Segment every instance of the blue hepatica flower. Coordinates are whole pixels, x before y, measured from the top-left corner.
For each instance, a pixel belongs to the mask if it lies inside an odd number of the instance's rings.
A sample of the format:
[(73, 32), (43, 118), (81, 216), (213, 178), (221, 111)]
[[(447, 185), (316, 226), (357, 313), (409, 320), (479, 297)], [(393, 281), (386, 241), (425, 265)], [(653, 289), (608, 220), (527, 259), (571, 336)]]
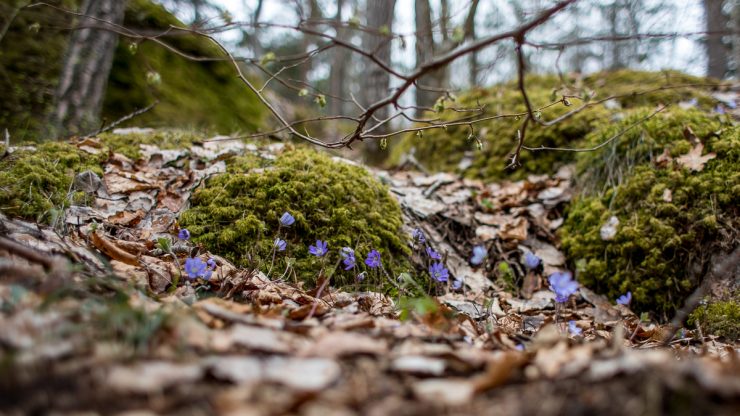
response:
[(215, 269), (217, 265), (214, 259), (212, 258), (210, 258), (206, 263), (209, 268), (214, 269)]
[(375, 251), (374, 249), (369, 252), (365, 262), (366, 265), (371, 268), (376, 268), (381, 266), (381, 258), (380, 254), (376, 249)]
[(286, 247), (287, 247), (287, 243), (286, 241), (279, 238), (276, 238), (274, 242), (274, 246), (277, 250), (278, 251), (285, 251)]
[(328, 243), (324, 241), (320, 240), (316, 240), (316, 244), (315, 246), (313, 245), (309, 246), (309, 253), (315, 256), (320, 257), (324, 256), (328, 251)]
[(426, 248), (426, 252), (429, 257), (436, 260), (441, 260), (441, 255), (432, 248), (428, 246)]
[(529, 270), (533, 270), (537, 268), (541, 263), (541, 258), (540, 258), (531, 252), (526, 252), (524, 259), (524, 263), (525, 267)]
[(578, 290), (578, 283), (572, 279), (572, 276), (570, 272), (556, 272), (549, 276), (550, 289), (556, 294), (555, 301), (561, 303), (565, 303), (569, 298), (573, 294)]
[(429, 268), (429, 273), (433, 279), (439, 282), (446, 282), (449, 277), (449, 273), (442, 263), (438, 262), (433, 264)]
[(355, 254), (353, 249), (349, 247), (343, 247), (340, 252), (343, 259), (342, 261), (344, 265), (344, 270), (350, 270), (356, 266), (356, 261)]
[(628, 306), (632, 300), (632, 296), (631, 291), (628, 291), (627, 293), (621, 296), (616, 299), (616, 303), (620, 305)]
[(288, 227), (295, 223), (295, 219), (290, 213), (286, 212), (284, 212), (280, 218), (280, 222), (282, 226)]
[(415, 228), (412, 232), (412, 238), (422, 244), (426, 243), (426, 239), (424, 234), (422, 230), (418, 228)]
[(582, 334), (582, 329), (577, 326), (575, 321), (571, 319), (568, 323), (568, 327), (570, 334), (575, 335), (573, 336), (578, 336)]
[(488, 255), (487, 250), (483, 245), (478, 245), (473, 248), (473, 254), (470, 260), (471, 264), (477, 266), (481, 264), (485, 259)]
[(201, 258), (188, 258), (186, 259), (184, 268), (186, 273), (190, 279), (195, 279), (199, 277), (205, 277), (207, 274), (207, 264), (200, 259)]
[(455, 279), (454, 281), (453, 279), (452, 285), (451, 285), (454, 290), (458, 290), (463, 287), (464, 281), (463, 279)]
[(183, 228), (182, 230), (181, 228), (178, 234), (178, 238), (182, 240), (189, 240), (190, 236), (190, 234), (189, 230)]

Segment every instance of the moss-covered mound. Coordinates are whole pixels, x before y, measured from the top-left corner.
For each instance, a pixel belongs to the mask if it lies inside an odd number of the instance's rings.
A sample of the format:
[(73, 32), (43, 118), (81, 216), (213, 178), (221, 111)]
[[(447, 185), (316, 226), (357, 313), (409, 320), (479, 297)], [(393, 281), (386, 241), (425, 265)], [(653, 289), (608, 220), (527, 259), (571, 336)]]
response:
[[(122, 39), (116, 51), (104, 105), (104, 114), (112, 121), (159, 100), (159, 104), (152, 110), (136, 118), (135, 125), (189, 127), (213, 129), (223, 133), (256, 129), (262, 121), (263, 108), (257, 99), (237, 77), (232, 65), (229, 61), (194, 62), (180, 56), (151, 41), (145, 41), (135, 45), (130, 40)], [(148, 0), (130, 0), (123, 23), (128, 27), (147, 31), (168, 29), (171, 25), (184, 26), (163, 7)], [(194, 56), (222, 59), (226, 56), (208, 39), (194, 35), (179, 35), (161, 38), (168, 44), (187, 54)]]
[[(300, 280), (315, 280), (324, 260), (330, 274), (340, 260), (339, 249), (346, 246), (355, 249), (359, 270), (344, 271), (341, 264), (333, 278), (332, 284), (352, 284), (360, 270), (369, 271), (365, 283), (376, 284), (384, 279), (375, 270), (367, 270), (363, 261), (371, 249), (379, 250), (385, 267), (393, 275), (406, 270), (409, 251), (401, 232), (402, 221), (400, 208), (387, 189), (362, 168), (334, 160), (319, 152), (302, 149), (287, 149), (276, 160), (257, 163), (253, 157), (236, 159), (230, 165), (227, 173), (213, 178), (193, 195), (191, 209), (181, 215), (181, 226), (189, 228), (195, 241), (202, 243), (210, 250), (243, 265), (255, 260), (260, 260), (262, 271), (269, 268), (274, 240), (279, 228), (279, 217), (286, 211), (294, 215), (296, 222), (290, 227), (280, 229), (281, 238), (287, 240), (287, 249), (276, 256), (273, 274), (281, 275), (289, 258), (295, 258), (294, 268)], [(329, 253), (323, 261), (309, 254), (308, 247), (318, 239), (328, 242)]]
[[(223, 61), (197, 62), (187, 60), (151, 41), (143, 41), (136, 44), (122, 36), (116, 51), (103, 108), (103, 118), (109, 122), (148, 106), (158, 99), (158, 104), (150, 111), (137, 117), (129, 123), (135, 125), (193, 127), (226, 133), (239, 130), (254, 130), (261, 122), (264, 112), (256, 97), (238, 80), (231, 64)], [(36, 139), (45, 133), (44, 122), (51, 105), (70, 32), (63, 29), (73, 24), (71, 16), (49, 7), (40, 5), (19, 11), (0, 43), (0, 91), (4, 91), (0, 104), (0, 125), (9, 129), (15, 143)], [(183, 25), (162, 7), (149, 0), (129, 0), (124, 22), (126, 26), (148, 33), (166, 30), (171, 25)], [(224, 56), (208, 39), (179, 34), (160, 39), (190, 55), (220, 58)], [(0, 26), (16, 11), (16, 7), (27, 2), (11, 1), (0, 4)], [(50, 3), (76, 10), (80, 0), (57, 0)]]
[[(697, 106), (708, 109), (714, 102), (705, 88), (695, 87), (655, 90), (665, 86), (690, 85), (707, 85), (710, 81), (674, 72), (653, 73), (623, 70), (595, 74), (584, 78), (563, 80), (554, 76), (528, 76), (527, 81), (528, 94), (534, 108), (541, 108), (565, 96), (571, 103), (570, 108), (561, 103), (541, 110), (542, 119), (551, 120), (583, 104), (588, 100), (592, 102), (613, 96), (620, 96), (604, 104), (596, 105), (551, 127), (530, 124), (526, 137), (526, 144), (531, 147), (576, 147), (587, 134), (611, 122), (615, 113), (637, 106), (653, 106), (659, 103), (672, 104), (697, 97)], [(472, 164), (464, 169), (465, 176), (492, 180), (505, 178), (520, 179), (532, 173), (552, 172), (561, 165), (573, 161), (573, 152), (542, 151), (532, 152), (524, 150), (521, 155), (521, 168), (507, 171), (506, 166), (516, 143), (517, 130), (521, 128), (522, 119), (513, 117), (506, 117), (476, 124), (475, 133), (481, 141), (481, 150), (475, 140), (470, 139), (470, 127), (463, 125), (425, 131), (421, 137), (414, 134), (404, 138), (392, 150), (390, 163), (398, 163), (404, 154), (413, 149), (416, 158), (430, 170), (455, 171), (467, 152), (472, 158)], [(468, 108), (485, 105), (485, 116), (522, 113), (526, 110), (521, 95), (515, 83), (507, 83), (491, 88), (470, 91), (458, 98), (454, 106)], [(460, 113), (447, 111), (441, 117), (448, 120), (460, 117)]]
[(58, 142), (48, 142), (38, 145), (33, 149), (18, 150), (0, 160), (0, 211), (11, 216), (18, 216), (37, 221), (47, 222), (51, 220), (73, 201), (77, 202), (83, 195), (70, 189), (76, 173), (91, 169), (95, 174), (102, 175), (101, 163), (106, 159), (107, 153), (96, 156), (84, 152), (70, 144)]
[(706, 334), (711, 334), (719, 336), (723, 336), (733, 341), (740, 339), (740, 294), (736, 294), (734, 298), (727, 300), (713, 302), (706, 305), (702, 305), (693, 312), (688, 320), (689, 324), (700, 328)]
[[(722, 123), (719, 117), (695, 111), (675, 110), (654, 116), (643, 124), (629, 130), (624, 135), (598, 151), (581, 154), (578, 161), (579, 175), (586, 193), (572, 203), (560, 233), (566, 254), (576, 265), (580, 282), (613, 299), (630, 290), (634, 295), (633, 307), (641, 311), (653, 311), (664, 317), (671, 314), (696, 287), (707, 270), (710, 253), (728, 251), (740, 241), (738, 211), (740, 204), (740, 128)], [(696, 138), (705, 146), (701, 155), (715, 152), (716, 158), (707, 161), (700, 171), (692, 171), (677, 159), (688, 154), (696, 146)], [(640, 110), (620, 123), (589, 135), (587, 145), (594, 145), (650, 114)], [(607, 230), (605, 239), (601, 234), (602, 228), (612, 216), (620, 221), (611, 240)], [(687, 126), (694, 130), (695, 138), (686, 130)]]

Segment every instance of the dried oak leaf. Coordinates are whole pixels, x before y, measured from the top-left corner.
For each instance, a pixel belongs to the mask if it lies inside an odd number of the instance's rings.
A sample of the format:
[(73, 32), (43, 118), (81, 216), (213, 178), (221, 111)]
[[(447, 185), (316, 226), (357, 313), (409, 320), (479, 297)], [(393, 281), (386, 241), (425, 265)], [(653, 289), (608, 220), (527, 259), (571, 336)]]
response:
[(716, 154), (712, 152), (702, 156), (704, 145), (699, 142), (686, 154), (675, 159), (678, 164), (695, 172), (699, 172), (703, 170), (706, 163), (710, 160), (716, 158)]

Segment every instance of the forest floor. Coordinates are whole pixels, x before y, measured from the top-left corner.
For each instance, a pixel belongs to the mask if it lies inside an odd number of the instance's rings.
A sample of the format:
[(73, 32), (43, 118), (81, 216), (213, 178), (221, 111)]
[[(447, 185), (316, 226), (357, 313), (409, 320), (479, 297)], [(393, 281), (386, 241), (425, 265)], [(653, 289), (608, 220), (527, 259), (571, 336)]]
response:
[[(562, 205), (572, 197), (571, 169), (565, 167), (553, 175), (533, 176), (524, 181), (485, 184), (448, 174), (429, 175), (414, 171), (373, 171), (388, 184), (404, 210), (407, 232), (420, 227), (436, 250), (444, 255), (452, 276), (465, 276), (464, 291), (404, 303), (380, 293), (305, 288), (294, 282), (267, 279), (260, 271), (239, 269), (225, 259), (185, 241), (177, 241), (169, 254), (153, 244), (158, 236), (176, 236), (178, 214), (187, 207), (190, 194), (206, 177), (224, 171), (227, 156), (247, 152), (267, 157), (280, 150), (281, 143), (260, 147), (233, 141), (199, 143), (190, 149), (166, 150), (142, 145), (143, 158), (137, 162), (113, 153), (102, 177), (79, 175), (75, 187), (95, 196), (91, 206), (71, 206), (53, 227), (0, 216), (0, 396), (0, 414), (161, 414), (308, 415), (471, 414), (544, 415), (567, 414), (736, 414), (740, 406), (740, 346), (696, 330), (676, 329), (636, 315), (631, 310), (582, 287), (569, 303), (558, 307), (543, 277), (566, 267), (553, 233), (562, 223)], [(522, 251), (532, 251), (543, 260), (541, 271), (525, 273), (523, 282), (511, 282), (505, 269), (483, 272), (468, 263), (473, 238), (494, 242), (494, 255), (517, 267)], [(208, 284), (186, 284), (169, 291), (185, 257), (195, 255), (216, 260), (217, 267)], [(89, 138), (76, 144), (90, 153), (101, 152), (101, 143)]]

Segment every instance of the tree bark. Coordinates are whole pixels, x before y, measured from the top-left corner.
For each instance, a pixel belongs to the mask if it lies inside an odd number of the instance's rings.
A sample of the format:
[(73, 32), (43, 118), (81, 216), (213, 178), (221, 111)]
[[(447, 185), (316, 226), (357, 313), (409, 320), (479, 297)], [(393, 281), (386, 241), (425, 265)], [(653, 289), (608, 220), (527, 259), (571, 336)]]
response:
[[(329, 93), (334, 97), (341, 97), (345, 95), (343, 90), (346, 88), (347, 68), (347, 60), (349, 56), (347, 49), (342, 47), (335, 47), (333, 51), (329, 82)], [(334, 20), (337, 38), (344, 38), (347, 32), (341, 27), (342, 17), (342, 9), (344, 6), (344, 0), (337, 0), (337, 11), (335, 15)], [(343, 102), (339, 99), (329, 97), (329, 114), (342, 114), (344, 110)]]
[[(429, 0), (415, 0), (416, 55), (416, 65), (417, 67), (433, 59), (437, 48), (433, 39), (432, 13)], [(442, 86), (444, 77), (444, 69), (440, 69), (429, 73), (419, 79), (415, 93), (416, 105), (420, 107), (432, 107), (440, 95), (436, 90)], [(417, 109), (417, 117), (422, 117), (423, 111)]]
[[(722, 79), (726, 77), (729, 69), (729, 61), (731, 53), (729, 45), (723, 42), (723, 38), (721, 34), (708, 34), (705, 43), (707, 58), (707, 75), (715, 78)], [(722, 11), (723, 0), (703, 0), (705, 12), (706, 32), (721, 31), (728, 29), (729, 17)]]
[[(475, 17), (479, 3), (479, 0), (472, 0), (464, 25), (464, 39), (473, 41), (476, 39), (475, 28)], [(477, 52), (472, 52), (468, 57), (468, 64), (469, 68), (468, 79), (468, 83), (471, 88), (477, 85), (478, 71), (478, 56)]]
[[(391, 38), (381, 32), (392, 33), (392, 25), (396, 0), (367, 0), (366, 5), (366, 13), (367, 19), (366, 24), (370, 30), (363, 35), (363, 47), (365, 51), (373, 52), (378, 59), (387, 64), (391, 64)], [(382, 68), (369, 60), (363, 59), (365, 70), (361, 84), (361, 104), (366, 107), (386, 97), (390, 90), (390, 74)], [(385, 153), (380, 147), (378, 141), (368, 142), (366, 155), (369, 162), (376, 163), (384, 159)], [(388, 109), (384, 108), (374, 113), (377, 119), (382, 120), (388, 117)], [(374, 131), (376, 133), (388, 132), (388, 128), (384, 126)]]
[[(66, 54), (55, 97), (55, 104), (49, 119), (49, 135), (54, 138), (75, 134), (86, 133), (99, 127), (99, 119), (107, 84), (109, 74), (118, 40), (117, 34), (103, 29), (85, 28), (73, 32)], [(80, 10), (85, 17), (80, 18), (78, 24), (82, 26), (104, 26), (101, 21), (119, 24), (123, 22), (126, 0), (85, 0)]]

